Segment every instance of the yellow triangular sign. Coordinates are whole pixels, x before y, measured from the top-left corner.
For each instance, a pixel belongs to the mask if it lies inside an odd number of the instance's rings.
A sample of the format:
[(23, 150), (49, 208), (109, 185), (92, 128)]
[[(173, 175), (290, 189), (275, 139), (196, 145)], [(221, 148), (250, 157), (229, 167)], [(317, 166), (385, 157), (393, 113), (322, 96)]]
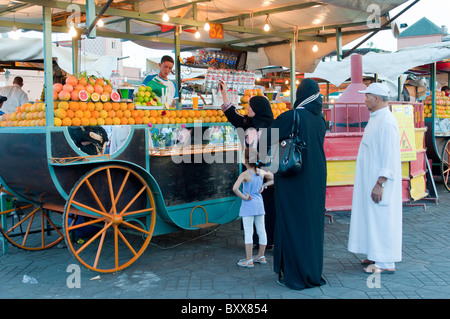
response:
[(408, 152), (413, 151), (413, 149), (411, 145), (407, 136), (406, 131), (403, 131), (400, 141), (400, 151), (403, 152)]

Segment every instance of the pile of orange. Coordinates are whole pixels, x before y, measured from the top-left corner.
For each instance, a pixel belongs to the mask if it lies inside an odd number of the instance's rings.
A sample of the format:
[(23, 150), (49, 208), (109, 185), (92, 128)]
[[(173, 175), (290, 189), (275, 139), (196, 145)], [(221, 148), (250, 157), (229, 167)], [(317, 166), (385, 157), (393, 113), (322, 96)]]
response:
[[(197, 123), (219, 123), (228, 121), (222, 110), (209, 109), (185, 110), (146, 110), (136, 109), (134, 103), (116, 102), (101, 102), (61, 101), (56, 101), (54, 104), (54, 126), (78, 126), (101, 125), (123, 125), (146, 124), (150, 123), (155, 124), (174, 124)], [(0, 127), (23, 126), (45, 126), (45, 102), (38, 102), (33, 104), (27, 103), (17, 108), (14, 113), (4, 114), (0, 123)], [(271, 103), (272, 111), (275, 119), (282, 113), (288, 110), (285, 103)], [(247, 115), (246, 104), (236, 111), (243, 115)]]
[(228, 122), (228, 120), (224, 114), (222, 110), (216, 110), (208, 109), (200, 110), (196, 109), (196, 110), (190, 109), (192, 110), (145, 110), (144, 124), (152, 123), (153, 124), (174, 124), (197, 123), (215, 123)]
[[(222, 110), (207, 109), (201, 110), (148, 110), (136, 109), (134, 103), (116, 102), (102, 102), (60, 101), (54, 101), (54, 126), (78, 126), (101, 125), (123, 125), (146, 124), (150, 123), (155, 124), (174, 124), (197, 123), (219, 123), (228, 121)], [(28, 103), (18, 107), (14, 113), (4, 114), (0, 123), (0, 127), (23, 126), (45, 126), (45, 102), (38, 102), (33, 104)], [(244, 108), (237, 111), (244, 115), (248, 113)]]
[(72, 126), (107, 125), (124, 125), (143, 124), (143, 120), (144, 114), (143, 110), (136, 110), (134, 103), (118, 102), (98, 102), (66, 101), (54, 102), (54, 126)]
[(272, 112), (275, 119), (281, 114), (286, 111), (289, 110), (284, 102), (281, 103), (271, 103)]
[[(435, 100), (436, 108), (435, 112), (436, 118), (450, 118), (450, 97), (445, 96), (445, 92), (444, 92), (439, 91), (435, 92)], [(424, 117), (428, 117), (428, 118), (432, 117), (433, 106), (432, 105), (432, 96), (430, 95), (425, 98), (424, 103)]]
[(25, 126), (45, 126), (45, 103), (27, 103), (16, 108), (15, 112), (11, 113), (7, 113), (2, 116), (2, 120), (0, 122), (0, 127)]

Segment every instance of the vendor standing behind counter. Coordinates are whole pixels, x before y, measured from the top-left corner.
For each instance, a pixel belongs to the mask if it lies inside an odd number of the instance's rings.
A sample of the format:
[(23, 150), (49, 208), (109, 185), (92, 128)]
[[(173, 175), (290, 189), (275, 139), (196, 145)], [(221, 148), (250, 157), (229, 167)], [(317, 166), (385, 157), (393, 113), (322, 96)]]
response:
[(11, 113), (15, 111), (17, 107), (29, 102), (27, 94), (22, 90), (23, 84), (23, 77), (15, 77), (12, 86), (7, 86), (0, 88), (0, 96), (5, 96), (8, 100), (4, 102), (2, 110), (5, 113)]
[(148, 86), (149, 81), (154, 81), (158, 82), (162, 84), (166, 87), (165, 94), (162, 98), (162, 104), (168, 103), (170, 107), (175, 107), (175, 102), (179, 97), (176, 83), (174, 81), (167, 79), (172, 70), (174, 66), (174, 61), (172, 57), (166, 55), (161, 58), (161, 62), (159, 64), (160, 70), (159, 74), (148, 75), (143, 81), (143, 85)]

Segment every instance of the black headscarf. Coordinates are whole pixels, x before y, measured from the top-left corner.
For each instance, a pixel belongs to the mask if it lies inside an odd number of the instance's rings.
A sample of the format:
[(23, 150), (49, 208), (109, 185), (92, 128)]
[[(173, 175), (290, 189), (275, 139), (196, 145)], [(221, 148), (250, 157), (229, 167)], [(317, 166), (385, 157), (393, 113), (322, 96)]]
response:
[(317, 82), (311, 79), (304, 79), (298, 87), (296, 93), (296, 100), (294, 104), (294, 108), (301, 106), (307, 109), (313, 113), (317, 115), (322, 114), (322, 97), (320, 94), (320, 90), (319, 86)]
[(269, 101), (266, 97), (262, 96), (253, 96), (249, 102), (250, 106), (255, 114), (254, 118), (251, 118), (255, 128), (257, 129), (262, 128), (266, 128), (271, 126), (274, 120), (272, 111), (271, 106)]

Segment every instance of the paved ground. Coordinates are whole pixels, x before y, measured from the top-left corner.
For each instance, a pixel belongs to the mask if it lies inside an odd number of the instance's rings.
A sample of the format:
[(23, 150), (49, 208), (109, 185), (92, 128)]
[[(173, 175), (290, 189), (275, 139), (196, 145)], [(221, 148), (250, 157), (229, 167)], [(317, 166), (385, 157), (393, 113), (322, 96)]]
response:
[[(397, 264), (397, 272), (393, 275), (383, 275), (379, 278), (374, 278), (362, 272), (362, 267), (359, 263), (361, 257), (348, 252), (346, 248), (349, 228), (350, 217), (348, 212), (334, 212), (334, 222), (330, 223), (326, 219), (324, 261), (324, 277), (328, 283), (321, 287), (296, 291), (279, 286), (272, 270), (272, 251), (266, 254), (269, 260), (268, 265), (257, 265), (252, 269), (241, 269), (236, 266), (236, 261), (244, 256), (243, 238), (239, 220), (215, 229), (174, 233), (153, 238), (146, 252), (130, 267), (118, 273), (102, 275), (81, 268), (80, 288), (69, 288), (66, 281), (73, 272), (67, 272), (68, 266), (77, 262), (67, 249), (52, 248), (44, 251), (32, 252), (9, 247), (9, 253), (0, 257), (0, 298), (5, 299), (39, 298), (44, 299), (100, 298), (131, 299), (145, 298), (154, 299), (280, 299), (450, 299), (450, 251), (448, 245), (450, 241), (450, 194), (438, 183), (439, 205), (426, 201), (426, 211), (421, 207), (404, 207), (403, 261)], [(23, 283), (24, 276), (28, 276), (38, 283)]]

